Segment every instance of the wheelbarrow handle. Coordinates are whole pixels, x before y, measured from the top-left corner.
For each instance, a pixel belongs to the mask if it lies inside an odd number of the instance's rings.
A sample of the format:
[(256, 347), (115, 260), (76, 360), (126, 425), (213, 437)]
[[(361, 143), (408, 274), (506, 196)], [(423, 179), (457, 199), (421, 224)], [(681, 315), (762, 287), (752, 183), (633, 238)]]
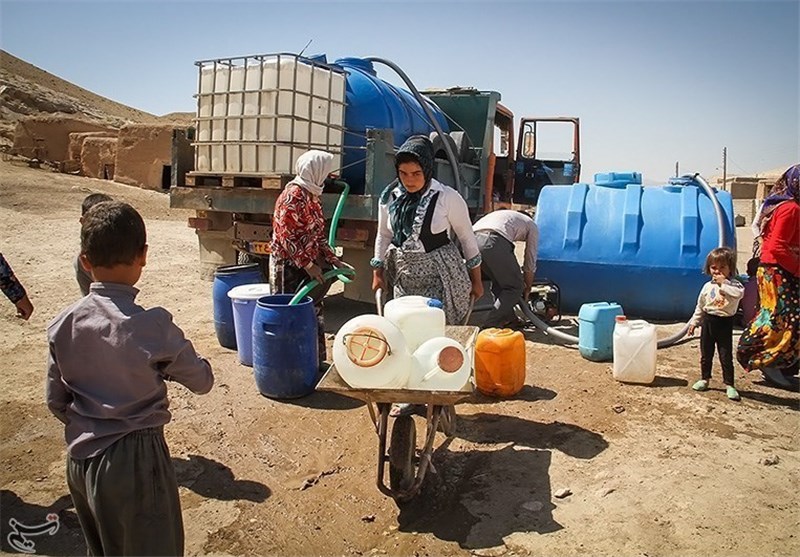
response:
[(379, 288), (375, 290), (375, 297), (377, 312), (378, 316), (383, 316), (383, 288)]
[(471, 316), (471, 315), (476, 299), (474, 295), (470, 294), (470, 302), (469, 307), (463, 322), (463, 325), (467, 325)]

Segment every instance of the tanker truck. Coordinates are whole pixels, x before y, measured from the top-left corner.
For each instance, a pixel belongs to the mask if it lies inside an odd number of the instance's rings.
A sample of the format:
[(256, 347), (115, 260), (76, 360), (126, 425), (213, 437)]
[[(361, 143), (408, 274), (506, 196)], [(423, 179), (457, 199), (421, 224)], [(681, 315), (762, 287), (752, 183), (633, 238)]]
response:
[[(541, 187), (580, 181), (579, 119), (570, 117), (522, 118), (515, 147), (513, 113), (501, 103), (501, 93), (464, 87), (418, 91), (402, 70), (390, 62), (376, 58), (345, 58), (329, 63), (324, 55), (305, 57), (288, 52), (198, 61), (197, 114), (192, 136), (174, 135), (170, 207), (196, 211), (188, 223), (198, 234), (201, 272), (209, 279), (218, 266), (255, 258), (264, 263), (270, 254), (271, 216), (276, 198), (293, 175), (295, 160), (308, 149), (322, 149), (335, 155), (340, 181), (327, 185), (322, 195), (323, 210), (335, 228), (335, 243), (345, 261), (356, 267), (356, 279), (345, 285), (345, 298), (372, 302), (370, 261), (376, 235), (379, 194), (395, 179), (394, 152), (412, 134), (430, 135), (436, 152), (435, 177), (456, 188), (465, 200), (474, 219), (496, 208), (534, 209)], [(556, 155), (542, 156), (541, 130), (549, 126), (569, 127), (568, 141)], [(382, 64), (392, 69), (407, 83), (407, 89), (396, 86), (378, 77), (376, 66)], [(350, 191), (339, 207), (342, 182)]]

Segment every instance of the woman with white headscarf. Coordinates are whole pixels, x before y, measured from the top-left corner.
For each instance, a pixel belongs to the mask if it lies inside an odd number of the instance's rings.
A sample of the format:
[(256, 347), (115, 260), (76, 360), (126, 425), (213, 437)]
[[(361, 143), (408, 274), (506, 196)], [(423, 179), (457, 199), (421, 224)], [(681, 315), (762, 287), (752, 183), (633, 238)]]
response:
[(331, 284), (322, 281), (323, 268), (347, 266), (335, 254), (328, 242), (325, 232), (325, 221), (320, 200), (325, 180), (333, 170), (334, 156), (324, 151), (310, 150), (299, 157), (296, 163), (296, 175), (277, 198), (274, 208), (270, 263), (270, 285), (273, 293), (294, 293), (308, 280), (315, 279), (321, 284), (309, 294), (314, 299), (318, 323), (319, 361), (321, 367), (326, 357), (322, 301)]

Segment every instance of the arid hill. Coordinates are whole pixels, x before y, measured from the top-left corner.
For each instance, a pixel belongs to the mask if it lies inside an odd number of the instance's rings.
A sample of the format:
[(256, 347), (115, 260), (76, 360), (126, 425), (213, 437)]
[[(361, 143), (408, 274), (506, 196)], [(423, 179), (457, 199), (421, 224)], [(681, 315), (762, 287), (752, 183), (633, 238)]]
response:
[(184, 125), (191, 124), (192, 113), (171, 113), (161, 117), (121, 104), (82, 88), (22, 60), (5, 51), (0, 50), (0, 145), (11, 145), (14, 128), (18, 120), (28, 116), (59, 115), (70, 115), (117, 127), (129, 122), (142, 123), (175, 122)]

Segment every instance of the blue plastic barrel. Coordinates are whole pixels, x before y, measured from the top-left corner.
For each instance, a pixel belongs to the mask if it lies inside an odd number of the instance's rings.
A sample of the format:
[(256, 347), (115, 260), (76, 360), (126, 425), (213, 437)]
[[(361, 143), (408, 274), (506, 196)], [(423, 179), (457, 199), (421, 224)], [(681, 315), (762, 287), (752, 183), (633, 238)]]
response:
[(611, 361), (613, 354), (613, 334), (616, 315), (623, 315), (622, 307), (618, 304), (606, 302), (595, 302), (582, 305), (578, 313), (579, 325), (579, 352), (585, 358), (592, 361)]
[[(623, 306), (627, 315), (649, 319), (688, 319), (694, 309), (699, 291), (708, 278), (701, 273), (706, 256), (719, 242), (717, 222), (712, 201), (693, 180), (678, 179), (666, 185), (643, 187), (640, 173), (598, 173), (593, 184), (580, 183), (569, 186), (547, 186), (542, 189), (536, 213), (539, 236), (537, 275), (546, 277), (560, 286), (562, 309), (574, 313), (583, 304), (600, 300), (613, 300)], [(726, 244), (735, 249), (732, 200), (730, 193), (718, 190), (716, 197), (724, 210)]]
[(255, 309), (252, 327), (254, 376), (258, 390), (267, 397), (281, 399), (297, 398), (310, 394), (315, 388), (318, 377), (318, 366), (317, 321), (312, 299), (308, 296), (296, 305), (288, 305), (292, 298), (293, 294), (278, 294), (260, 298)]
[(231, 349), (237, 349), (234, 321), (231, 302), (227, 294), (233, 287), (245, 284), (262, 282), (262, 276), (257, 264), (248, 264), (244, 265), (234, 265), (222, 266), (216, 269), (212, 288), (214, 323), (217, 339), (221, 346)]
[[(351, 194), (364, 193), (366, 168), (364, 161), (367, 129), (392, 129), (395, 146), (399, 146), (412, 135), (421, 134), (428, 136), (435, 129), (429, 122), (422, 106), (410, 92), (395, 86), (379, 78), (372, 62), (364, 59), (351, 57), (339, 59), (333, 63), (347, 70), (346, 83), (346, 102), (343, 167), (342, 177), (351, 187)], [(444, 115), (434, 103), (425, 101), (444, 132), (449, 132), (449, 127)]]
[(238, 356), (240, 363), (249, 367), (253, 366), (252, 345), (252, 330), (253, 316), (258, 299), (271, 294), (270, 285), (266, 283), (258, 283), (256, 284), (247, 284), (234, 287), (227, 293), (231, 301), (234, 322)]

